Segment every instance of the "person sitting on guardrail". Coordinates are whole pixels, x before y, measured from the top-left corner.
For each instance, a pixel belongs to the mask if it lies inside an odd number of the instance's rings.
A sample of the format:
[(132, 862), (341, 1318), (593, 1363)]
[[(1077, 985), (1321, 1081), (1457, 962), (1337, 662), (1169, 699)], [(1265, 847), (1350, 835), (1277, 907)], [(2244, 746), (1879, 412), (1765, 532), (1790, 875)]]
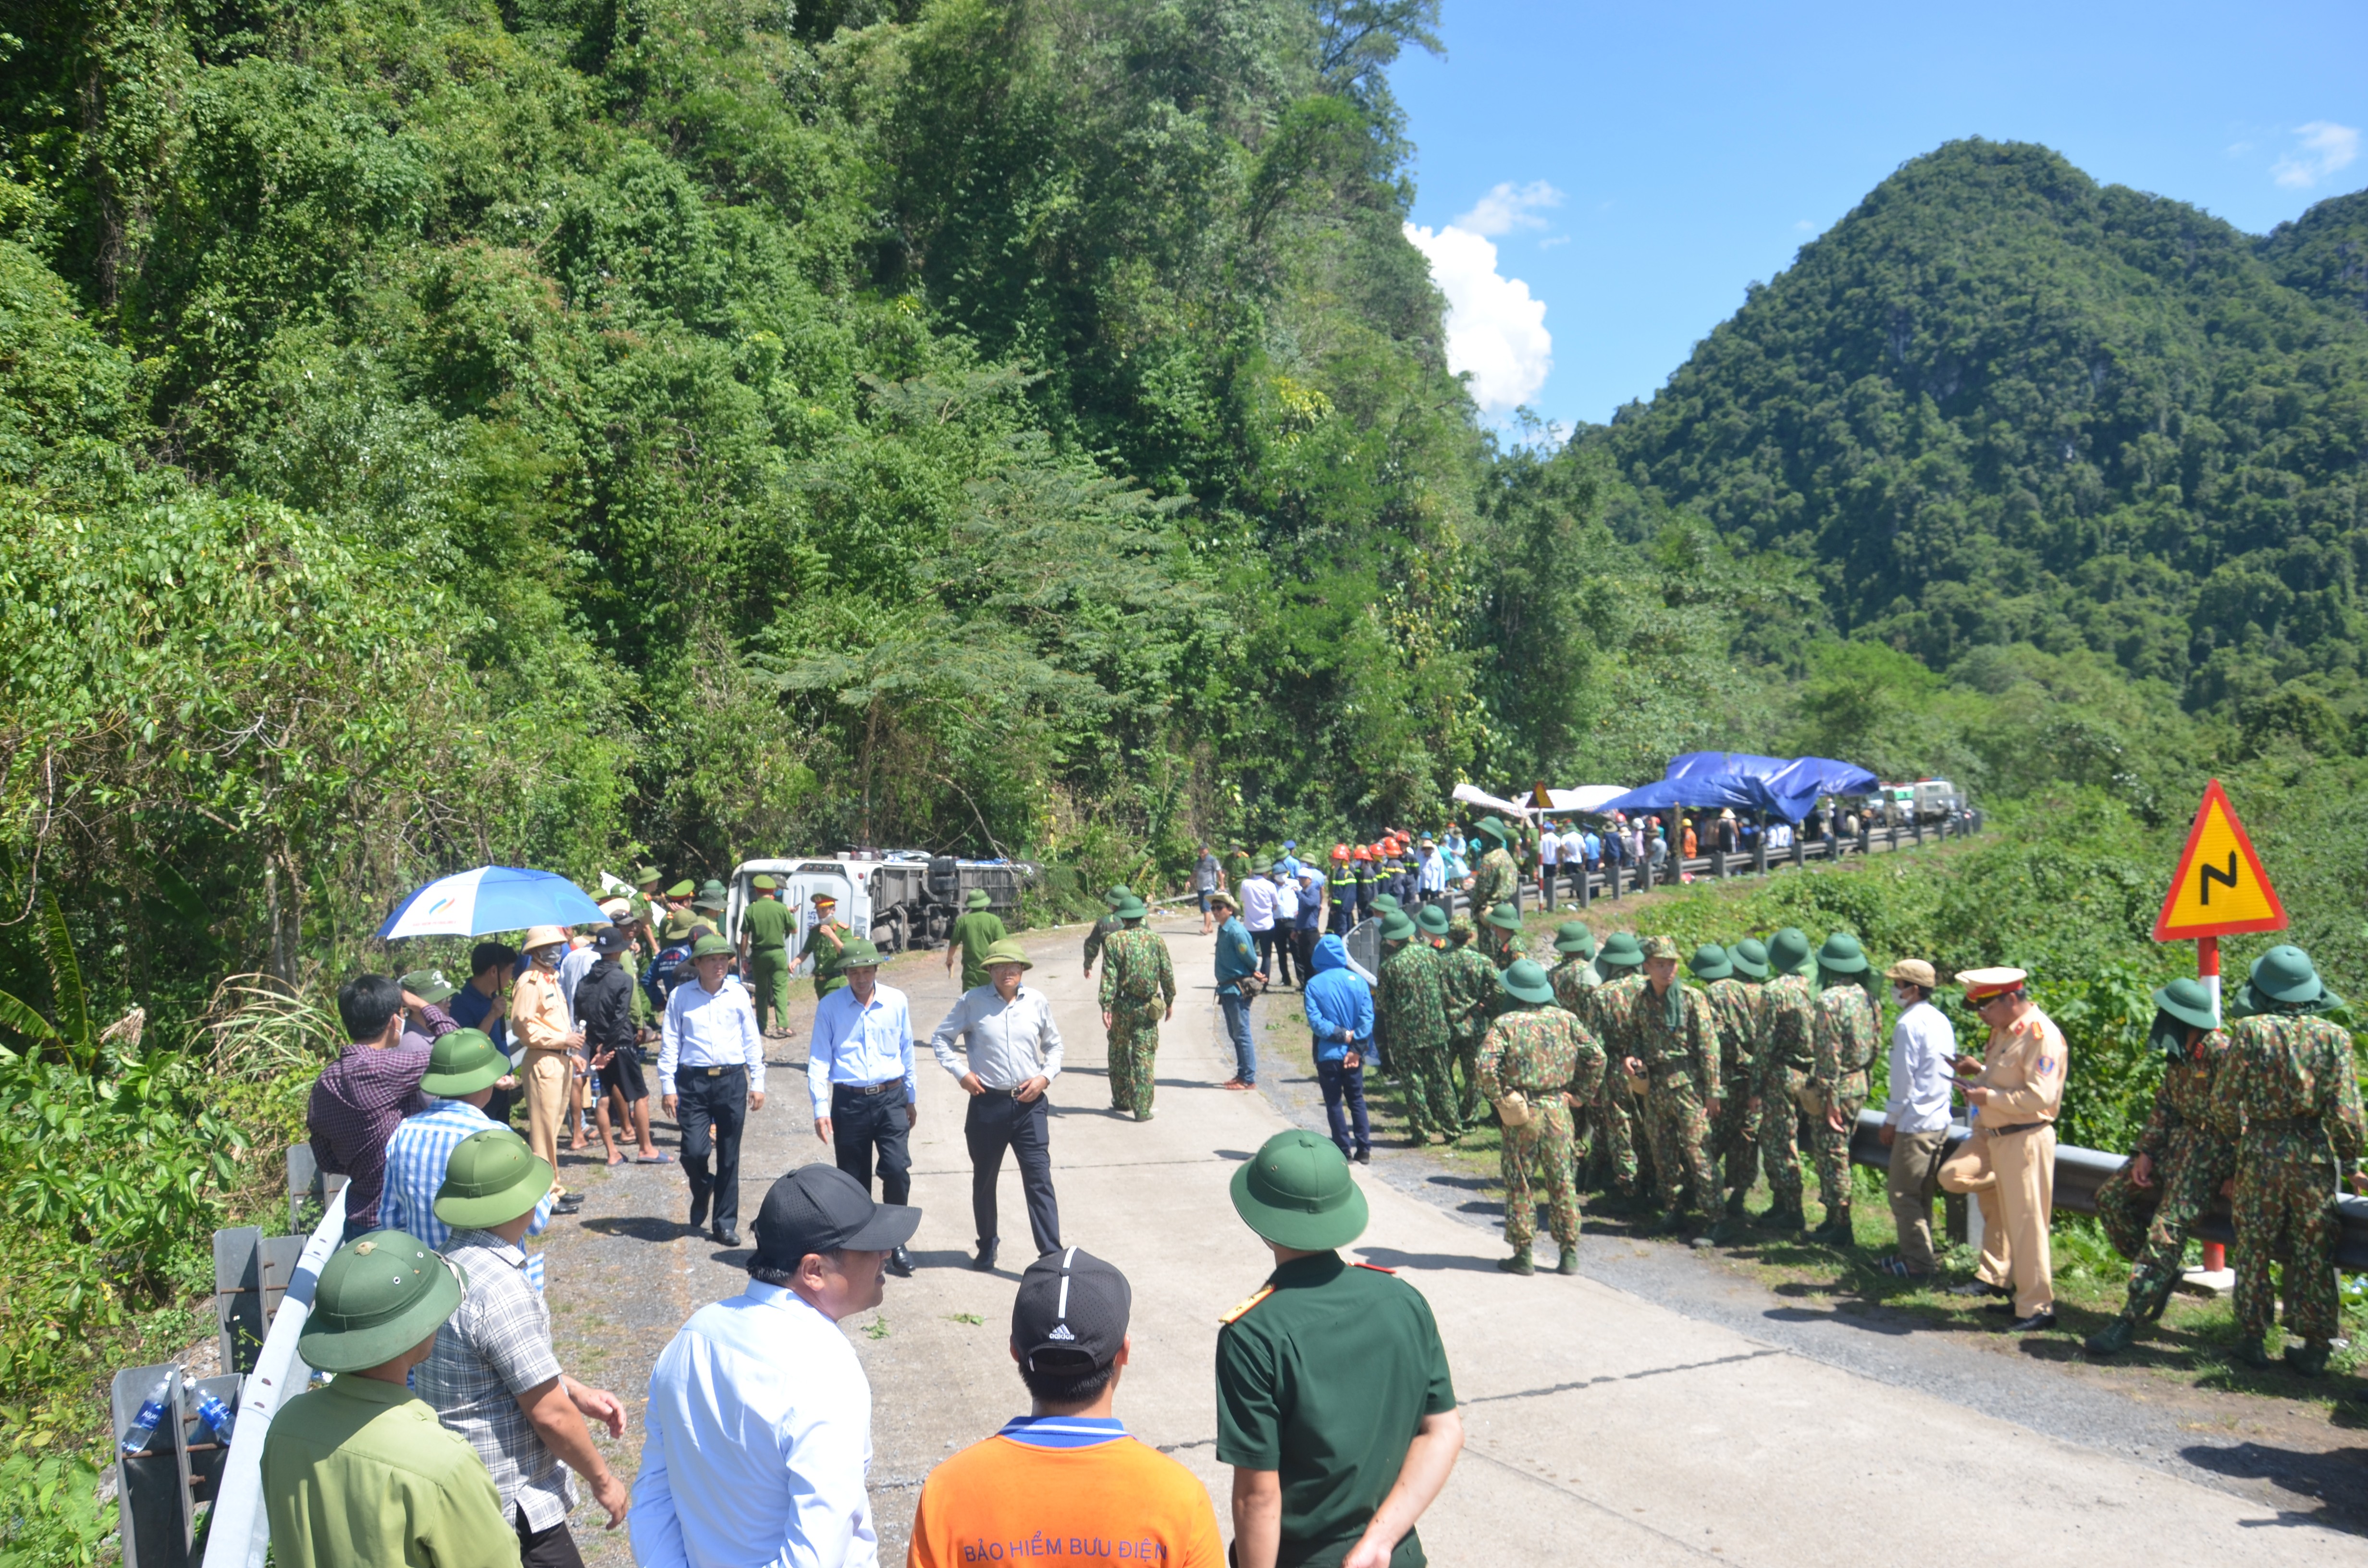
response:
[(570, 1471), (584, 1476), (613, 1530), (625, 1517), (630, 1495), (592, 1442), (586, 1418), (600, 1422), (613, 1439), (625, 1434), (625, 1408), (613, 1393), (587, 1387), (564, 1375), (552, 1345), (547, 1298), (529, 1278), (529, 1257), (520, 1245), (552, 1188), (555, 1172), (510, 1129), (489, 1129), (468, 1137), (452, 1153), (435, 1205), (437, 1217), (453, 1229), (445, 1256), (464, 1281), (464, 1299), (437, 1332), (433, 1351), (414, 1375), (416, 1389), (448, 1428), (468, 1441), (494, 1479), (504, 1516), (513, 1527), (521, 1568), (580, 1568), (582, 1559), (565, 1520), (575, 1500)]
[(261, 1491), (273, 1559), (279, 1568), (392, 1568), (427, 1561), (442, 1568), (519, 1568), (519, 1546), (487, 1467), (465, 1439), (444, 1427), (433, 1408), (405, 1386), (410, 1371), (430, 1358), (439, 1329), (463, 1301), (466, 1281), (459, 1269), (406, 1232), (381, 1230), (339, 1247), (322, 1268), (297, 1348), (303, 1364), (335, 1375), (333, 1381), (292, 1397), (271, 1419), (260, 1460)]

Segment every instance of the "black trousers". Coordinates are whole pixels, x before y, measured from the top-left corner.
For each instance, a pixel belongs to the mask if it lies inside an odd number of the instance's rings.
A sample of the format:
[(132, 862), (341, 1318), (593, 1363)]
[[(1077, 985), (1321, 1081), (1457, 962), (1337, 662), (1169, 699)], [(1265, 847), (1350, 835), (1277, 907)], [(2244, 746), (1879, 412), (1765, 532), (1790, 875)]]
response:
[(1290, 977), (1292, 950), (1287, 928), (1279, 926), (1253, 933), (1260, 968), (1277, 983), (1287, 983)]
[(848, 1085), (834, 1085), (831, 1113), (835, 1164), (871, 1191), (875, 1165), (883, 1201), (903, 1206), (909, 1196), (908, 1119), (901, 1083), (872, 1095)]
[[(681, 1134), (680, 1161), (689, 1180), (691, 1194), (690, 1224), (711, 1223), (716, 1231), (737, 1232), (740, 1146), (746, 1111), (746, 1069), (734, 1066), (710, 1076), (706, 1068), (683, 1069), (677, 1074), (677, 1122)], [(712, 1153), (714, 1172), (708, 1169)]]
[(1023, 1104), (1007, 1091), (990, 1089), (969, 1101), (964, 1131), (973, 1168), (973, 1204), (977, 1238), (983, 1243), (997, 1239), (997, 1185), (1007, 1149), (1015, 1156), (1023, 1187), (1033, 1244), (1038, 1256), (1060, 1248), (1060, 1227), (1049, 1150), (1049, 1095)]
[(1292, 950), (1297, 962), (1303, 988), (1308, 976), (1312, 973), (1312, 959), (1319, 934), (1313, 926), (1295, 928), (1292, 934)]
[(532, 1530), (527, 1524), (523, 1508), (513, 1506), (513, 1520), (520, 1549), (521, 1568), (584, 1568), (584, 1561), (565, 1521), (541, 1530)]

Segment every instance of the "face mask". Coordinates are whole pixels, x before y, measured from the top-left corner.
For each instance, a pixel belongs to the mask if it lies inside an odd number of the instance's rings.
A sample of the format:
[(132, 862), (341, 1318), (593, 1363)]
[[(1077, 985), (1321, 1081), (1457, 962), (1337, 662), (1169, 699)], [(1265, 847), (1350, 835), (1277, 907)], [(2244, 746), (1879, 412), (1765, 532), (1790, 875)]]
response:
[(1919, 1000), (1910, 989), (1896, 985), (1892, 989), (1892, 999), (1897, 1007), (1905, 1009), (1913, 1006)]

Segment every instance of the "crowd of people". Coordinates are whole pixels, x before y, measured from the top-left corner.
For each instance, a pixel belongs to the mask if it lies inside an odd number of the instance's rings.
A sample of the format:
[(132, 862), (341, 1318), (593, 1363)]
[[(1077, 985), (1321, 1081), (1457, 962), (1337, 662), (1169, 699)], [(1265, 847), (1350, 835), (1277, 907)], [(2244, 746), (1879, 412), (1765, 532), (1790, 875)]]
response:
[[(920, 1112), (909, 998), (880, 979), (881, 952), (823, 909), (793, 958), (794, 920), (763, 876), (734, 938), (718, 929), (723, 889), (643, 884), (587, 930), (529, 929), (520, 949), (481, 944), (461, 986), (433, 971), (354, 977), (338, 994), (349, 1046), (313, 1087), (310, 1130), (323, 1169), (346, 1176), (347, 1239), (322, 1273), (301, 1354), (335, 1380), (289, 1403), (264, 1449), (265, 1502), (281, 1563), (580, 1562), (567, 1522), (579, 1481), (643, 1564), (873, 1561), (868, 1384), (837, 1322), (880, 1304), (888, 1275), (912, 1272), (909, 1133)], [(1352, 1167), (1372, 1158), (1367, 1072), (1395, 1079), (1414, 1142), (1453, 1142), (1489, 1120), (1500, 1131), (1508, 1272), (1531, 1276), (1540, 1205), (1565, 1273), (1576, 1272), (1582, 1191), (1705, 1248), (1731, 1238), (1763, 1173), (1774, 1199), (1759, 1224), (1852, 1245), (1850, 1147), (1892, 1008), (1884, 1142), (1898, 1244), (1883, 1269), (1939, 1282), (1930, 1207), (1939, 1190), (1968, 1195), (1982, 1221), (1974, 1275), (1955, 1284), (2026, 1335), (2055, 1326), (2049, 1241), (2055, 1137), (2071, 1052), (2018, 968), (1974, 968), (1952, 977), (1987, 1036), (1979, 1053), (1961, 1051), (1927, 960), (1875, 965), (1853, 934), (1784, 930), (1681, 952), (1672, 938), (1561, 923), (1546, 964), (1524, 952), (1518, 829), (1486, 818), (1471, 838), (1389, 836), (1326, 861), (1202, 855), (1194, 878), (1239, 1093), (1258, 1083), (1252, 1006), (1272, 983), (1296, 984), (1329, 1132), (1278, 1134), (1235, 1175), (1233, 1205), (1275, 1259), (1267, 1286), (1226, 1317), (1214, 1344), (1221, 1461), (1233, 1467), (1233, 1562), (1401, 1563), (1462, 1443), (1445, 1355), (1419, 1292), (1338, 1256), (1366, 1219)], [(1114, 1399), (1133, 1354), (1124, 1276), (1064, 1240), (1050, 1145), (1049, 1091), (1064, 1071), (1063, 1036), (1024, 951), (979, 900), (947, 949), (964, 987), (927, 1043), (965, 1096), (977, 1269), (998, 1260), (997, 1181), (1007, 1154), (1019, 1165), (1032, 1251), (1013, 1305), (1009, 1342), (1030, 1411), (935, 1471), (922, 1490), (907, 1561), (973, 1563), (1017, 1540), (1214, 1567), (1224, 1539), (1198, 1481), (1124, 1434)], [(2190, 981), (2157, 991), (2154, 1040), (2168, 1066), (2140, 1150), (2098, 1197), (2108, 1234), (2134, 1261), (2124, 1310), (2087, 1347), (2115, 1355), (2162, 1312), (2192, 1228), (2224, 1191), (2235, 1199), (2243, 1358), (2267, 1363), (2282, 1291), (2293, 1368), (2321, 1373), (2337, 1328), (2335, 1184), (2368, 1138), (2337, 1002), (2299, 949), (2276, 947), (2257, 961), (2222, 1024), (2215, 996)], [(629, 1493), (590, 1436), (626, 1433), (623, 1403), (567, 1375), (552, 1342), (541, 1256), (521, 1246), (579, 1204), (559, 1181), (559, 1142), (654, 1162), (646, 1082), (678, 1127), (690, 1228), (739, 1246), (739, 1145), (746, 1115), (766, 1103), (766, 1040), (787, 1034), (787, 978), (811, 958), (817, 997), (805, 1068), (814, 1135), (833, 1154), (771, 1183), (755, 1222), (746, 1293), (694, 1313), (653, 1370), (639, 1471)], [(1159, 1034), (1178, 997), (1175, 961), (1139, 893), (1113, 887), (1084, 948), (1106, 1034), (1111, 1109), (1152, 1119)], [(1350, 961), (1347, 934), (1377, 920), (1375, 972)], [(1952, 1142), (1952, 1106), (1962, 1096), (1972, 1132)], [(1808, 1228), (1807, 1176), (1815, 1175), (1823, 1214)]]

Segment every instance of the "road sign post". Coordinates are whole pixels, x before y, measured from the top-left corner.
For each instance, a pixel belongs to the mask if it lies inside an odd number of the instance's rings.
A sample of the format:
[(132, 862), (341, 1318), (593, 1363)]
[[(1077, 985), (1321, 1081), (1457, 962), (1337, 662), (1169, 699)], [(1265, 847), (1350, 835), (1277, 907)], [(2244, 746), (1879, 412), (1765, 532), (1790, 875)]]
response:
[[(2221, 1016), (2221, 969), (2219, 940), (2223, 936), (2285, 928), (2289, 920), (2250, 840), (2216, 778), (2209, 781), (2152, 934), (2157, 941), (2192, 939), (2197, 943), (2197, 974), (2211, 994), (2215, 1019)], [(2225, 1267), (2225, 1251), (2219, 1244), (2204, 1244), (2204, 1269), (2214, 1273)]]

